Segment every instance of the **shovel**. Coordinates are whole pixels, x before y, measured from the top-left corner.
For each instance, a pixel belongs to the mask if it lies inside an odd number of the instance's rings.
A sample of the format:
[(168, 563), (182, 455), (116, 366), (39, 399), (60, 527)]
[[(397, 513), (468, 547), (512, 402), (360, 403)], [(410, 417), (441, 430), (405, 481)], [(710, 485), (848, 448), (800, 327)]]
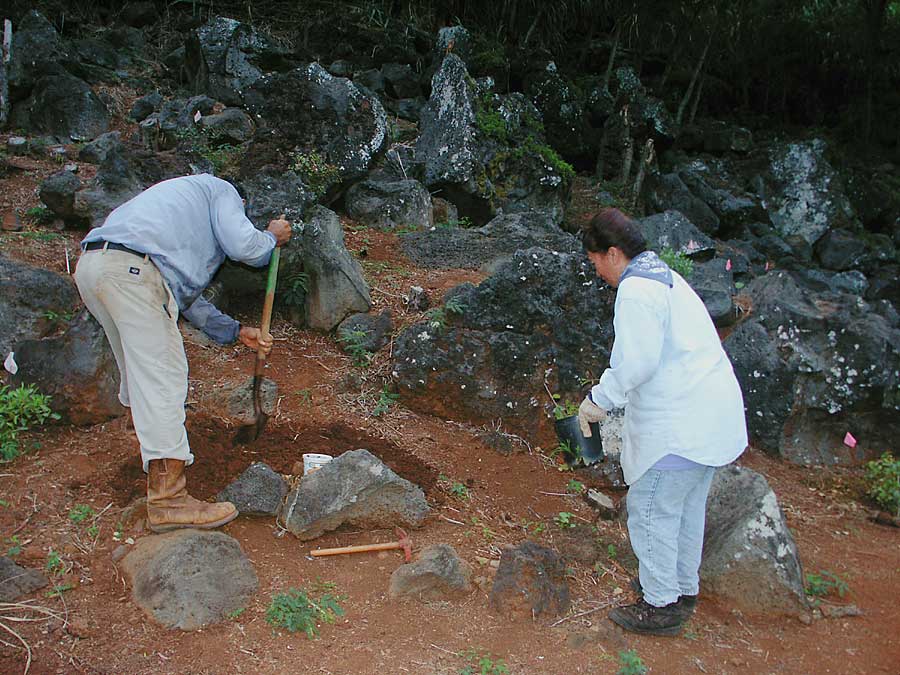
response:
[[(252, 388), (253, 408), (256, 419), (255, 423), (240, 428), (234, 439), (234, 445), (249, 443), (257, 439), (267, 423), (268, 416), (263, 410), (261, 399), (261, 384), (263, 379), (266, 356), (261, 348), (256, 355)], [(280, 254), (280, 247), (275, 247), (270, 258), (265, 298), (262, 315), (261, 330), (262, 336), (269, 336), (269, 332), (277, 278)]]

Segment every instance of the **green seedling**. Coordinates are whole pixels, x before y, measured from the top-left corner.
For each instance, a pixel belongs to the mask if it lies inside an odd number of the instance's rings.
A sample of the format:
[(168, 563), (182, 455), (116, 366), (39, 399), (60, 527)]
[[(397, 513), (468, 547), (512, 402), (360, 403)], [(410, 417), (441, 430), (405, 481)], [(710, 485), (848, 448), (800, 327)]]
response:
[(302, 272), (298, 272), (287, 277), (284, 285), (284, 289), (280, 294), (281, 301), (289, 306), (299, 308), (303, 307), (308, 293), (309, 285), (309, 275)]
[(65, 563), (57, 552), (51, 550), (48, 556), (45, 568), (50, 575), (55, 576), (60, 576), (65, 573), (66, 567)]
[(95, 513), (93, 509), (88, 505), (78, 504), (71, 509), (68, 515), (69, 519), (76, 524), (80, 524), (89, 519), (94, 517)]
[(50, 397), (38, 393), (37, 389), (32, 386), (22, 386), (13, 390), (4, 384), (0, 389), (0, 461), (11, 461), (21, 454), (18, 436), (20, 432), (26, 431), (33, 426), (41, 426), (49, 419), (57, 420), (61, 417), (52, 411), (49, 406)]
[(19, 555), (22, 550), (22, 546), (20, 541), (17, 535), (12, 535), (6, 539), (6, 543), (9, 544), (9, 548), (7, 549), (6, 556), (11, 558)]
[(458, 653), (458, 655), (469, 662), (465, 667), (458, 671), (459, 675), (509, 675), (509, 669), (505, 662), (501, 659), (494, 659), (489, 653), (480, 653), (473, 649)]
[(321, 584), (316, 587), (303, 590), (292, 588), (283, 593), (275, 595), (266, 613), (266, 621), (275, 628), (283, 628), (291, 632), (304, 632), (311, 640), (319, 634), (318, 624), (323, 623), (333, 624), (339, 616), (343, 615), (344, 611), (340, 604), (344, 597), (333, 594), (334, 584)]
[(307, 405), (312, 404), (312, 395), (310, 389), (302, 389), (296, 392), (296, 393), (300, 400), (301, 404)]
[(570, 479), (567, 484), (566, 488), (567, 492), (578, 495), (578, 494), (582, 494), (585, 490), (585, 485), (581, 482), (575, 479)]
[(686, 279), (691, 276), (693, 269), (693, 261), (680, 252), (676, 252), (670, 248), (663, 248), (659, 256), (670, 268)]
[(617, 560), (617, 547), (611, 543), (607, 545), (607, 557), (611, 560)]
[(646, 675), (648, 669), (643, 662), (635, 650), (627, 650), (619, 653), (619, 670), (617, 670), (616, 675)]
[(575, 515), (569, 512), (559, 512), (554, 521), (560, 529), (570, 529), (576, 527)]
[(835, 594), (842, 598), (849, 590), (848, 584), (838, 576), (826, 570), (820, 570), (820, 573), (808, 573), (806, 576), (806, 595), (816, 598), (820, 598)]
[(555, 394), (553, 397), (556, 403), (553, 409), (553, 413), (556, 420), (559, 420), (574, 416), (578, 414), (579, 407), (579, 403), (572, 401), (561, 401), (559, 395)]
[(375, 407), (371, 413), (373, 417), (377, 417), (386, 414), (399, 398), (399, 394), (390, 392), (386, 383), (380, 393), (380, 395)]
[(363, 368), (368, 365), (373, 357), (373, 354), (366, 348), (370, 337), (369, 331), (358, 328), (359, 329), (346, 330), (342, 331), (337, 339), (342, 345), (345, 351), (351, 356), (354, 367)]
[(52, 589), (44, 595), (48, 598), (59, 597), (65, 592), (73, 589), (74, 585), (71, 583), (56, 584)]

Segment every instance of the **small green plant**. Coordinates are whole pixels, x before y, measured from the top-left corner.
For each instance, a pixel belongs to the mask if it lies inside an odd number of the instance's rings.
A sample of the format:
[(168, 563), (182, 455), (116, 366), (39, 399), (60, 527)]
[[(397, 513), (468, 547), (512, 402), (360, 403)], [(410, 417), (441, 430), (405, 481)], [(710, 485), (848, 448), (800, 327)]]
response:
[(685, 278), (690, 277), (693, 271), (693, 261), (680, 252), (676, 252), (672, 249), (667, 247), (662, 249), (659, 255), (660, 259), (668, 265), (673, 270)]
[(313, 401), (312, 394), (310, 389), (301, 389), (296, 392), (300, 400), (301, 404), (306, 405), (311, 405)]
[(16, 235), (29, 239), (45, 242), (55, 241), (63, 238), (63, 235), (54, 232), (32, 231), (15, 232)]
[(76, 504), (69, 512), (68, 516), (71, 521), (77, 524), (82, 523), (87, 520), (94, 517), (95, 511), (90, 506), (82, 504)]
[(572, 401), (562, 401), (559, 394), (554, 394), (553, 397), (555, 404), (553, 409), (553, 413), (556, 420), (559, 420), (574, 416), (578, 414), (579, 407), (579, 403)]
[(610, 543), (607, 546), (607, 557), (611, 560), (616, 560), (618, 555), (617, 548), (614, 544)]
[(575, 519), (575, 515), (569, 512), (559, 512), (554, 521), (560, 529), (570, 529), (576, 527)]
[(900, 459), (895, 459), (891, 454), (886, 452), (878, 459), (867, 463), (865, 477), (867, 493), (880, 507), (900, 518)]
[(505, 662), (501, 659), (494, 659), (489, 653), (480, 653), (473, 649), (458, 653), (458, 655), (470, 662), (459, 671), (459, 675), (508, 675), (510, 671)]
[(808, 573), (806, 576), (806, 595), (816, 598), (821, 598), (833, 594), (843, 597), (849, 590), (848, 584), (838, 576), (826, 570), (820, 570), (820, 573)]
[(567, 484), (566, 488), (567, 492), (578, 495), (578, 494), (582, 494), (585, 490), (585, 485), (581, 482), (575, 479), (570, 479)]
[(443, 229), (458, 228), (466, 228), (471, 226), (472, 224), (471, 218), (467, 216), (463, 216), (456, 219), (449, 219), (446, 221), (435, 223), (435, 227)]
[(549, 456), (551, 459), (560, 453), (567, 464), (576, 464), (581, 458), (581, 448), (573, 444), (567, 440), (559, 443), (559, 445), (551, 452)]
[(71, 583), (65, 583), (61, 584), (57, 584), (49, 591), (44, 596), (48, 598), (59, 597), (65, 592), (73, 589), (74, 585)]
[(86, 533), (92, 538), (96, 538), (98, 535), (100, 530), (99, 525), (94, 524), (90, 526), (86, 529)]
[(380, 395), (375, 407), (372, 412), (372, 416), (377, 417), (387, 413), (399, 398), (399, 394), (390, 392), (386, 383), (380, 393)]
[(54, 219), (54, 213), (48, 208), (44, 206), (37, 206), (29, 208), (25, 212), (26, 217), (32, 224), (46, 225), (51, 223)]
[(241, 607), (230, 612), (225, 616), (231, 620), (236, 620), (242, 615), (246, 608)]
[(246, 146), (236, 146), (229, 143), (219, 143), (220, 137), (199, 126), (192, 126), (179, 131), (176, 135), (179, 140), (185, 143), (190, 151), (205, 159), (212, 165), (215, 175), (222, 177), (237, 177), (240, 165), (246, 152)]
[(42, 425), (49, 419), (59, 420), (60, 416), (52, 411), (49, 406), (50, 397), (39, 393), (35, 387), (29, 385), (13, 389), (3, 384), (0, 388), (0, 461), (10, 461), (21, 454), (18, 436), (20, 432), (26, 431), (33, 426)]
[(648, 669), (643, 662), (635, 650), (628, 650), (619, 652), (619, 669), (615, 675), (646, 675)]
[(65, 563), (57, 552), (51, 550), (47, 558), (45, 566), (46, 571), (53, 576), (60, 576), (65, 573), (66, 567)]
[(458, 482), (454, 482), (449, 489), (450, 494), (459, 498), (468, 499), (470, 495), (468, 488), (462, 483)]
[(284, 285), (284, 289), (280, 294), (282, 301), (286, 304), (290, 306), (299, 308), (303, 306), (308, 293), (309, 283), (309, 275), (303, 272), (298, 272), (287, 277)]
[(7, 500), (3, 499), (0, 499), (0, 507), (7, 508), (11, 505), (10, 504)]
[(329, 188), (340, 181), (340, 175), (338, 167), (327, 162), (325, 158), (314, 152), (304, 153), (296, 150), (290, 153), (292, 161), (289, 168), (298, 173), (309, 188), (319, 197), (325, 195)]
[(467, 307), (459, 297), (454, 297), (447, 300), (444, 307), (447, 312), (458, 315), (463, 315)]
[(73, 316), (71, 312), (58, 313), (52, 310), (48, 310), (43, 313), (43, 317), (53, 324), (58, 324), (70, 322)]
[(6, 539), (6, 543), (9, 544), (9, 548), (7, 550), (5, 555), (11, 558), (19, 555), (22, 550), (22, 546), (20, 541), (17, 535), (12, 535)]
[(304, 632), (310, 640), (319, 634), (318, 624), (323, 623), (333, 624), (339, 616), (345, 613), (340, 604), (344, 597), (334, 594), (334, 583), (323, 583), (304, 590), (290, 588), (284, 593), (276, 594), (267, 610), (265, 620), (274, 627), (286, 629), (291, 632)]
[(361, 328), (354, 329), (346, 329), (341, 332), (337, 339), (341, 343), (343, 348), (351, 357), (354, 367), (363, 368), (369, 364), (373, 357), (372, 353), (367, 348), (370, 336), (369, 331)]

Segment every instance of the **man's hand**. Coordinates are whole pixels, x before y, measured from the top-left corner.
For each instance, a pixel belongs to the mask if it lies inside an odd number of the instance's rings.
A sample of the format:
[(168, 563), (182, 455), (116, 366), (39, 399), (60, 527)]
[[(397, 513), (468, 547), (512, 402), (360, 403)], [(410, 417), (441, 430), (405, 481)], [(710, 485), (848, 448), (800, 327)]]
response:
[(239, 331), (239, 340), (245, 345), (254, 351), (262, 351), (266, 356), (270, 352), (273, 344), (271, 335), (263, 336), (261, 330), (258, 328), (242, 326)]
[(591, 437), (592, 433), (589, 424), (599, 422), (606, 418), (607, 412), (602, 408), (593, 403), (589, 397), (585, 397), (579, 408), (578, 415), (579, 426), (584, 437)]
[(276, 246), (282, 246), (288, 243), (291, 237), (292, 231), (290, 223), (285, 218), (285, 214), (281, 214), (281, 216), (277, 219), (270, 221), (267, 230), (275, 236), (276, 240)]

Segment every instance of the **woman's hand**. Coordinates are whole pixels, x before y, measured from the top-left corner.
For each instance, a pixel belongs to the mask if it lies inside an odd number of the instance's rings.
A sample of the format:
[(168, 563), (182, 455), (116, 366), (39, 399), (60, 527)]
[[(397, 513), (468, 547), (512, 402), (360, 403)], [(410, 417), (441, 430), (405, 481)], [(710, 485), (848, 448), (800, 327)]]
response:
[(589, 397), (585, 397), (579, 408), (578, 415), (579, 426), (584, 437), (588, 438), (593, 435), (589, 426), (590, 423), (598, 423), (607, 417), (607, 412), (602, 408), (593, 403)]
[(271, 350), (273, 342), (271, 335), (263, 336), (260, 328), (242, 326), (239, 331), (239, 340), (245, 345), (254, 351), (262, 351), (264, 355), (268, 355)]

